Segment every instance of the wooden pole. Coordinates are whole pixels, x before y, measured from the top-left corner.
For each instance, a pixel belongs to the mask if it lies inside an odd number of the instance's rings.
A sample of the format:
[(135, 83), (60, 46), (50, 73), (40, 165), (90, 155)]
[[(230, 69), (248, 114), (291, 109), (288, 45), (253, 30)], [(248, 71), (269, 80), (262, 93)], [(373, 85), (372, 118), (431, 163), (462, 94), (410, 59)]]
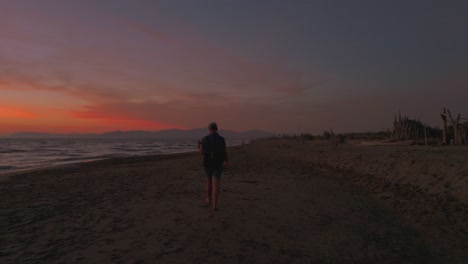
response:
[(408, 130), (407, 131), (406, 140), (410, 140), (412, 128), (412, 126), (411, 122), (408, 122), (409, 124)]
[(449, 116), (451, 122), (454, 130), (454, 145), (458, 145), (459, 143), (459, 129), (458, 127), (460, 118), (460, 114), (459, 113), (456, 120), (454, 120), (449, 109), (447, 109), (447, 112)]
[(447, 144), (447, 122), (446, 109), (444, 106), (443, 111), (441, 114), (441, 117), (443, 121), (443, 137), (442, 142), (444, 145)]
[(416, 146), (418, 144), (419, 136), (419, 128), (417, 128), (416, 131)]
[(427, 145), (427, 128), (425, 124), (424, 126), (424, 140), (426, 147)]

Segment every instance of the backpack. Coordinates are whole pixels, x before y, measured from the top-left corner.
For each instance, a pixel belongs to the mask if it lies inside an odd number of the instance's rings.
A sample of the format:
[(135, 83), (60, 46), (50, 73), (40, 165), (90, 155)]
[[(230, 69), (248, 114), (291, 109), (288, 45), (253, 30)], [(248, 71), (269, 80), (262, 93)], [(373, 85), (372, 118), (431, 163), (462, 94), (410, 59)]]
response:
[(225, 146), (223, 143), (223, 138), (220, 136), (216, 134), (211, 134), (205, 138), (205, 144), (209, 142), (209, 145), (204, 148), (205, 152), (205, 161), (207, 161), (211, 163), (216, 162), (220, 162), (224, 161), (225, 157)]

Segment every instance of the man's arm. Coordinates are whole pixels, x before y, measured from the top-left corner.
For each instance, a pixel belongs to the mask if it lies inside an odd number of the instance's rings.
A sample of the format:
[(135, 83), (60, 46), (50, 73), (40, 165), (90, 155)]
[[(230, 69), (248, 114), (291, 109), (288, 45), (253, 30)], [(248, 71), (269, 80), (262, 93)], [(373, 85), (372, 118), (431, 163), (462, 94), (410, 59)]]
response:
[(200, 142), (199, 140), (199, 151), (201, 155), (205, 154), (203, 152), (203, 146), (205, 139), (204, 137)]
[(223, 141), (224, 153), (224, 166), (227, 167), (228, 165), (228, 156), (226, 144), (224, 139)]

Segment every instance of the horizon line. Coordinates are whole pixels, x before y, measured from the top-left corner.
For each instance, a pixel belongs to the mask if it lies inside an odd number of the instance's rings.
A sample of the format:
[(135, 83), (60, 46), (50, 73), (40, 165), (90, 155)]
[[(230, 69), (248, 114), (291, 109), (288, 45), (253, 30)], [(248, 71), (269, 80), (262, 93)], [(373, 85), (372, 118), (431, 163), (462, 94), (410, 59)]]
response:
[[(124, 133), (129, 132), (158, 132), (174, 130), (181, 131), (186, 131), (206, 129), (208, 133), (208, 128), (199, 127), (197, 128), (184, 129), (178, 128), (172, 128), (157, 130), (145, 130), (141, 129), (133, 130), (112, 130), (101, 132), (76, 132), (56, 133), (52, 132), (30, 131), (18, 131), (7, 133), (0, 133), (0, 137), (3, 136), (10, 136), (15, 134), (26, 133), (42, 134), (55, 135), (71, 135), (75, 134), (80, 135), (96, 135), (110, 133), (120, 132)], [(284, 134), (282, 133), (278, 133), (260, 129), (252, 129), (240, 131), (241, 130), (222, 129), (218, 129), (218, 131), (222, 131), (237, 132), (239, 133), (256, 131), (257, 132), (265, 132), (275, 134)]]

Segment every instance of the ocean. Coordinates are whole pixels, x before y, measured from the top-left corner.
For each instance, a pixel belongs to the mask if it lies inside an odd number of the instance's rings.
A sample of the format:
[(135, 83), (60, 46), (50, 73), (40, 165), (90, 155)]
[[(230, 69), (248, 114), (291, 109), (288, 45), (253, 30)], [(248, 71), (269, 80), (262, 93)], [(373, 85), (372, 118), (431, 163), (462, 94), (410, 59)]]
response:
[[(178, 153), (194, 151), (198, 150), (198, 143), (196, 139), (40, 139), (0, 138), (0, 173), (45, 167), (62, 164), (84, 162), (101, 159), (123, 157)], [(227, 146), (240, 145), (243, 140), (233, 139), (226, 139)]]

